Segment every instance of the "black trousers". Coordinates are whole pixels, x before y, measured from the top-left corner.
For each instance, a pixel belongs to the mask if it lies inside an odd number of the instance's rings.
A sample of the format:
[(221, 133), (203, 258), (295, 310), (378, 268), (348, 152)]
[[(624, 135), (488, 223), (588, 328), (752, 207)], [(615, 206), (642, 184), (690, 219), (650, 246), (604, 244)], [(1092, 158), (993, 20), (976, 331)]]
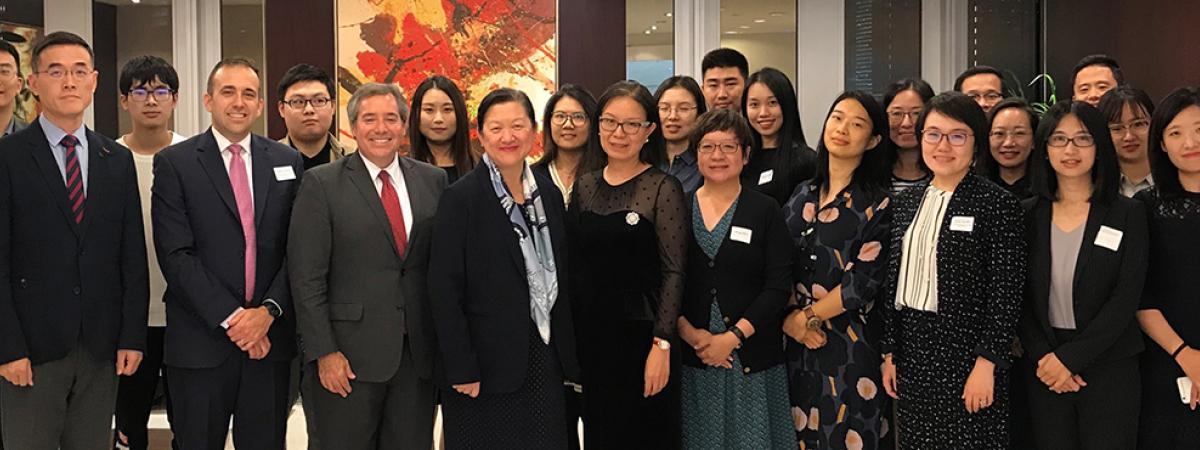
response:
[(167, 366), (166, 374), (170, 381), (169, 389), (174, 417), (173, 428), (180, 450), (224, 450), (231, 415), (233, 420), (233, 441), (237, 450), (285, 450), (288, 391), (290, 374), (290, 361), (251, 360), (245, 352), (233, 353), (218, 367), (199, 369), (189, 369)]
[(1107, 449), (1124, 450), (1136, 448), (1138, 432), (1138, 415), (1140, 400), (1140, 376), (1136, 358), (1128, 358), (1117, 361), (1102, 363), (1079, 374), (1088, 385), (1078, 392), (1059, 394), (1053, 392), (1036, 377), (1036, 364), (1026, 367), (1030, 410), (1033, 426), (1033, 437), (1038, 449), (1048, 450), (1071, 450), (1076, 449), (1099, 450)]
[[(147, 426), (163, 364), (163, 340), (165, 327), (147, 327), (147, 350), (137, 371), (133, 375), (120, 377), (118, 388), (115, 416), (117, 431), (127, 436), (127, 444), (131, 450), (148, 450), (148, 433)], [(169, 392), (166, 396), (168, 420), (170, 423), (172, 415)], [(166, 377), (162, 377), (165, 389), (168, 390)]]

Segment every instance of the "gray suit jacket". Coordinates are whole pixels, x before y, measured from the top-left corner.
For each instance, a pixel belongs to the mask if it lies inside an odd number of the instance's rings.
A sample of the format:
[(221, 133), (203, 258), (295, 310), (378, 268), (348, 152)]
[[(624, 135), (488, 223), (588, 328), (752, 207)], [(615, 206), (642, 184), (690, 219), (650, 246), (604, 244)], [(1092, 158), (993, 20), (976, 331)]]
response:
[(431, 378), (435, 346), (426, 280), (433, 220), (441, 194), (447, 184), (446, 172), (433, 166), (404, 157), (399, 160), (410, 202), (413, 218), (405, 256), (398, 255), (387, 217), (362, 157), (350, 156), (305, 172), (294, 207), (288, 243), (289, 274), (305, 361), (310, 362), (324, 355), (340, 350), (348, 359), (358, 381), (385, 382), (399, 369), (404, 341), (408, 340), (418, 375), (424, 378)]

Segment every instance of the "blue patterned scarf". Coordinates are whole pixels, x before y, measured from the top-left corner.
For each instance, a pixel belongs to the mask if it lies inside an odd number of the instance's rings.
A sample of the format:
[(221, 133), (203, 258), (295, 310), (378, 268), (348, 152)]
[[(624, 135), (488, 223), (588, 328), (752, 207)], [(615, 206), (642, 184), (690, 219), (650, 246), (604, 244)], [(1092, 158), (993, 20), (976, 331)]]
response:
[(518, 205), (507, 188), (498, 169), (485, 153), (483, 160), (488, 169), (495, 192), (518, 238), (518, 244), (522, 252), (529, 290), (530, 314), (536, 325), (542, 341), (548, 345), (550, 337), (550, 313), (558, 295), (558, 283), (556, 273), (556, 266), (547, 217), (536, 181), (528, 164), (524, 165), (521, 177), (525, 201), (524, 205)]

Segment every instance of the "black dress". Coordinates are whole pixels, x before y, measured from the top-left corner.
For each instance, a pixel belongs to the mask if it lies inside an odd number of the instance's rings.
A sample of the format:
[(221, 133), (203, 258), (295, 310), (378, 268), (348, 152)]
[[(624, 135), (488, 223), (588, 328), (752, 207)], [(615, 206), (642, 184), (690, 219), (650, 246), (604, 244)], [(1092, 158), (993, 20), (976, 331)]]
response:
[[(1199, 287), (1196, 275), (1200, 270), (1200, 194), (1186, 192), (1179, 196), (1164, 198), (1155, 187), (1138, 193), (1135, 197), (1146, 202), (1149, 215), (1149, 265), (1147, 271), (1146, 289), (1143, 295), (1141, 309), (1157, 309), (1190, 348), (1200, 348), (1200, 302), (1196, 293)], [(1148, 341), (1141, 358), (1142, 380), (1142, 403), (1139, 428), (1139, 449), (1200, 449), (1200, 411), (1193, 411), (1180, 400), (1176, 379), (1186, 375), (1172, 357), (1156, 343)]]
[(814, 150), (802, 145), (796, 145), (785, 148), (766, 148), (752, 151), (748, 163), (741, 172), (741, 185), (772, 197), (781, 206), (785, 204), (801, 182), (810, 179), (815, 175), (817, 158)]
[(603, 179), (603, 171), (590, 172), (577, 178), (568, 215), (572, 283), (584, 399), (585, 448), (592, 450), (623, 449), (674, 449), (680, 447), (679, 348), (672, 348), (671, 378), (662, 393), (643, 399), (645, 360), (653, 346), (654, 336), (674, 342), (682, 295), (688, 221), (680, 181), (653, 167), (615, 187)]

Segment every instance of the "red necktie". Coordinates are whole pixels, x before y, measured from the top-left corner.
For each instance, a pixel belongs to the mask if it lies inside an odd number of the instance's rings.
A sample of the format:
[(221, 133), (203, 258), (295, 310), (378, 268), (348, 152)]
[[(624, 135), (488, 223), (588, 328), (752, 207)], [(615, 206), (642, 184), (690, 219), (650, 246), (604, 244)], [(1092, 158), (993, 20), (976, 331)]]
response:
[(390, 174), (386, 171), (381, 171), (378, 176), (382, 184), (380, 196), (384, 209), (388, 217), (396, 244), (398, 254), (403, 258), (406, 248), (406, 235), (404, 218), (398, 196), (396, 191), (392, 184)]
[(243, 149), (239, 144), (234, 144), (227, 147), (231, 154), (229, 169), (229, 177), (234, 194), (244, 237), (245, 248), (244, 264), (245, 288), (244, 299), (248, 305), (253, 297), (255, 285), (256, 267), (256, 232), (254, 214), (254, 204), (251, 194), (247, 172), (242, 155)]
[(83, 222), (85, 201), (86, 196), (82, 180), (81, 168), (77, 157), (76, 148), (79, 143), (76, 137), (68, 134), (60, 142), (65, 149), (65, 156), (64, 161), (65, 165), (66, 185), (68, 192), (68, 199), (72, 209), (72, 214), (74, 219), (77, 224)]

